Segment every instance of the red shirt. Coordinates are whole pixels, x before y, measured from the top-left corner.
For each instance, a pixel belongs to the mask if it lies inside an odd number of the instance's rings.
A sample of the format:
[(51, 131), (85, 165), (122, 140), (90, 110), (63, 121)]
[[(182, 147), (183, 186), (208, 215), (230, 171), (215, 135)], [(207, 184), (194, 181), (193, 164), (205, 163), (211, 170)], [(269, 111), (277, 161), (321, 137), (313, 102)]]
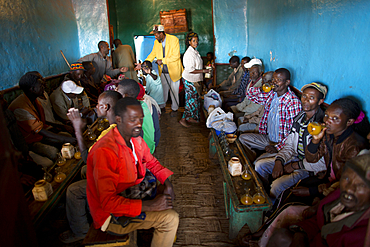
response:
[(94, 221), (95, 228), (101, 227), (111, 213), (117, 217), (124, 216), (133, 217), (140, 214), (142, 207), (142, 201), (135, 199), (128, 199), (118, 195), (128, 188), (140, 183), (143, 180), (147, 167), (162, 184), (173, 172), (161, 166), (158, 160), (150, 154), (150, 151), (147, 145), (141, 137), (131, 138), (131, 141), (138, 159), (137, 165), (135, 165), (135, 159), (132, 150), (127, 146), (125, 141), (122, 137), (117, 128), (110, 131), (94, 145), (88, 155), (87, 164), (87, 197), (90, 211)]

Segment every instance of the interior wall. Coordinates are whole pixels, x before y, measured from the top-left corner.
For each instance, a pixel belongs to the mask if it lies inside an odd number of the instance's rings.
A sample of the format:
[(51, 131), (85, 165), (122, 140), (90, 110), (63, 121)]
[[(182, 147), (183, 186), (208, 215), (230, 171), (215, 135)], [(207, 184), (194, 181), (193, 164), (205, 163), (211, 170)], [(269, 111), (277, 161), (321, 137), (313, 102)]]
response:
[(213, 7), (214, 29), (216, 43), (215, 48), (216, 63), (229, 63), (230, 57), (234, 55), (239, 57), (240, 59), (248, 55), (248, 33), (247, 10), (247, 0), (235, 0), (231, 1), (223, 0), (213, 0)]
[[(159, 12), (185, 8), (187, 11), (188, 28), (199, 34), (199, 43), (198, 50), (202, 56), (206, 56), (206, 52), (213, 51), (212, 9), (211, 0), (204, 0), (200, 1), (196, 0), (151, 0), (153, 1), (141, 0), (132, 1), (126, 0), (109, 0), (110, 17), (113, 10), (117, 12), (112, 14), (116, 15), (116, 23), (113, 23), (111, 17), (111, 23), (116, 31), (115, 38), (121, 39), (122, 43), (130, 45), (134, 50), (134, 36), (139, 35), (149, 35), (150, 32), (155, 24), (160, 24)], [(185, 44), (181, 46), (181, 53), (185, 53)]]
[[(262, 59), (267, 70), (274, 70), (281, 67), (288, 68), (292, 74), (292, 85), (300, 89), (304, 84), (316, 81), (326, 84), (329, 88), (326, 102), (330, 103), (336, 99), (348, 96), (358, 99), (366, 111), (370, 111), (370, 84), (366, 72), (370, 65), (370, 51), (369, 46), (370, 34), (368, 24), (370, 20), (370, 0), (313, 0), (309, 1), (303, 0), (288, 1), (284, 0), (235, 0), (232, 5), (226, 0), (214, 0), (214, 5), (234, 7), (238, 4), (246, 5), (248, 22), (247, 21), (248, 37), (247, 44), (248, 48), (247, 55), (254, 56)], [(235, 26), (230, 32), (230, 25), (223, 26), (215, 21), (215, 32), (228, 34), (237, 33), (246, 33), (246, 27)], [(230, 42), (231, 38), (219, 36), (216, 40), (216, 54), (226, 47), (232, 51), (235, 41)], [(243, 20), (245, 16), (240, 9), (228, 14), (226, 18)], [(245, 39), (235, 39), (239, 43)], [(220, 62), (226, 62), (225, 58)]]
[(109, 43), (109, 29), (108, 25), (107, 4), (106, 0), (72, 0), (73, 5), (77, 24), (79, 41), (80, 55), (81, 57), (98, 51), (98, 43), (103, 40)]
[(0, 83), (0, 90), (12, 87), (18, 84), (20, 77), (29, 71), (37, 70), (44, 76), (60, 73), (69, 70), (60, 53), (61, 49), (69, 60), (76, 60), (79, 56), (79, 47), (76, 20), (71, 1), (59, 0), (47, 1), (49, 0), (0, 0), (0, 31), (2, 35), (2, 39), (0, 43), (0, 71), (2, 71), (2, 75)]

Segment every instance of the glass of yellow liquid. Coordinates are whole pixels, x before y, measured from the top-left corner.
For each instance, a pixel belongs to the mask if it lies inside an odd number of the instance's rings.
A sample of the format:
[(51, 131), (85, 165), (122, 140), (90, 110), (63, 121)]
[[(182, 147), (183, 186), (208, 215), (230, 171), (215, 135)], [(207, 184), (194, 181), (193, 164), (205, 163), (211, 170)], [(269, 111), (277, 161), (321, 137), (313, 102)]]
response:
[(66, 174), (60, 171), (61, 167), (57, 167), (56, 169), (55, 167), (55, 172), (57, 173), (55, 177), (54, 176), (54, 181), (58, 183), (60, 183), (65, 180), (66, 176)]
[(78, 160), (81, 159), (81, 152), (80, 152), (78, 147), (76, 145), (75, 149), (74, 158)]
[(241, 174), (242, 179), (246, 180), (250, 180), (251, 179), (251, 175), (248, 169), (245, 169), (242, 174), (242, 176)]
[(99, 119), (98, 123), (97, 130), (100, 131), (104, 130), (104, 123), (105, 123), (104, 119)]
[(262, 89), (263, 91), (267, 93), (271, 91), (273, 89), (273, 85), (267, 82), (268, 83), (263, 84)]
[(95, 140), (96, 139), (96, 135), (92, 130), (90, 127), (91, 126), (88, 126), (87, 135), (88, 135), (88, 139), (91, 141)]
[(307, 128), (308, 132), (312, 135), (318, 135), (322, 130), (325, 126), (326, 125), (316, 122), (312, 122), (308, 124)]
[(243, 195), (240, 200), (243, 205), (252, 205), (253, 203), (253, 198), (250, 196), (249, 189), (248, 192), (245, 192), (247, 193)]
[(259, 191), (255, 194), (254, 194), (253, 198), (253, 202), (256, 204), (261, 204), (265, 203), (266, 200), (262, 193)]
[(63, 166), (66, 162), (66, 160), (59, 152), (58, 155), (56, 162), (58, 166)]

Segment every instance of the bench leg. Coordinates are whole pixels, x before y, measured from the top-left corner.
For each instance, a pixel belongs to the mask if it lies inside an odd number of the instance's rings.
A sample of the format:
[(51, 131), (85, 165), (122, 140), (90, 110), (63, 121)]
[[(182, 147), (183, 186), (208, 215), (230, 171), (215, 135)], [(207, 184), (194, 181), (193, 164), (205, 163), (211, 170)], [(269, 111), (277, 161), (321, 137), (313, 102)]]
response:
[(257, 231), (262, 224), (263, 211), (245, 212), (236, 212), (232, 206), (232, 203), (230, 199), (229, 204), (229, 212), (230, 216), (229, 223), (229, 238), (232, 239), (236, 238), (239, 232), (244, 225), (247, 224), (249, 228), (252, 233)]

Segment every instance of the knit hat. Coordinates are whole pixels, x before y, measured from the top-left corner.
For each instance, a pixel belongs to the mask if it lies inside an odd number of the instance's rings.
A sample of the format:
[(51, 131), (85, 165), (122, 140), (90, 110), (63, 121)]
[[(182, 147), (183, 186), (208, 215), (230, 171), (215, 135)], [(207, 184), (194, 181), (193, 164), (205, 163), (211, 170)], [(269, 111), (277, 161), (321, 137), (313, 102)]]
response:
[(78, 86), (75, 82), (71, 80), (68, 80), (63, 82), (61, 88), (64, 93), (70, 93), (77, 94), (81, 94), (84, 89), (83, 87)]
[(75, 63), (71, 64), (71, 66), (70, 71), (83, 70), (85, 70), (82, 64), (83, 63)]
[(311, 87), (316, 89), (323, 94), (324, 98), (326, 97), (327, 91), (327, 87), (324, 85), (320, 83), (316, 82), (312, 82), (312, 83), (304, 85), (301, 90), (303, 92), (306, 88)]
[(369, 188), (370, 186), (370, 153), (365, 154), (361, 155), (360, 155), (353, 158), (349, 160), (345, 163), (345, 166), (350, 168), (356, 172), (358, 176), (360, 176), (367, 185)]

